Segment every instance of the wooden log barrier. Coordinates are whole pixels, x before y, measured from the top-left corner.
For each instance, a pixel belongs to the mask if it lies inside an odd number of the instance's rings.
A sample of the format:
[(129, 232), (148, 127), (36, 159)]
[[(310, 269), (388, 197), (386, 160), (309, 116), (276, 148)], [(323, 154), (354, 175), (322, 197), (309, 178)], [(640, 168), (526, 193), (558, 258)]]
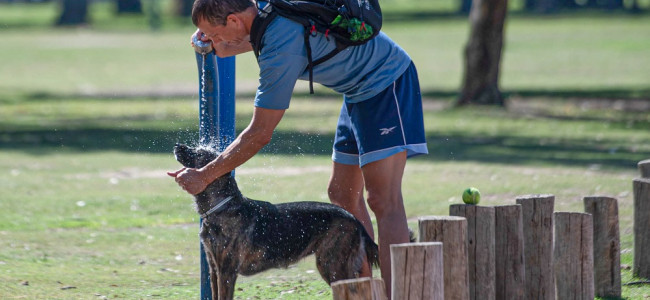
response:
[(556, 299), (594, 299), (594, 281), (593, 258), (593, 236), (592, 217), (590, 214), (569, 212), (556, 212), (554, 217), (555, 219), (555, 236), (554, 265), (556, 281)]
[(616, 298), (621, 298), (620, 241), (618, 209), (617, 199), (609, 197), (594, 196), (584, 197), (584, 202), (585, 212), (592, 215), (593, 231), (594, 282), (595, 288), (595, 296), (599, 297)]
[(643, 178), (633, 180), (634, 200), (634, 267), (633, 271), (635, 275), (645, 278), (650, 278), (650, 193), (650, 178)]
[(331, 285), (333, 297), (334, 300), (387, 300), (386, 292), (383, 280), (380, 278), (373, 278), (365, 277), (363, 278), (336, 281)]
[(443, 242), (444, 280), (444, 289), (445, 299), (457, 299), (462, 300), (469, 299), (468, 259), (467, 240), (467, 222), (465, 218), (453, 216), (430, 216), (419, 218), (419, 242)]
[(555, 195), (526, 195), (517, 197), (516, 202), (521, 205), (524, 237), (525, 286), (525, 299), (541, 299), (551, 300), (555, 299), (555, 285), (553, 267), (553, 218)]
[(394, 244), (390, 246), (391, 252), (392, 292), (392, 299), (409, 300), (445, 300), (444, 287), (443, 244), (439, 242), (426, 242), (419, 243)]
[(496, 299), (495, 262), (495, 211), (494, 207), (459, 204), (450, 205), (450, 216), (466, 217), (467, 223), (468, 268), (469, 284), (469, 296), (471, 300), (492, 300)]
[(495, 206), (495, 263), (496, 285), (496, 299), (525, 299), (525, 275), (524, 244), (521, 205), (505, 205), (503, 206)]
[(650, 178), (650, 159), (646, 159), (648, 160), (644, 160), (638, 163), (638, 168), (640, 172), (642, 178)]

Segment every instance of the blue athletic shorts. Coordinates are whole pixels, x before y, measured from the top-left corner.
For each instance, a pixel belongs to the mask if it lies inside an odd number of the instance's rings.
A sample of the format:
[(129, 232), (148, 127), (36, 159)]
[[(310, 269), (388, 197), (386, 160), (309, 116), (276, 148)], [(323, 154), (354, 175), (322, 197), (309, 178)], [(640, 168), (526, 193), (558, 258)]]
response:
[(356, 103), (343, 103), (337, 127), (334, 143), (332, 158), (334, 162), (350, 165), (363, 165), (380, 160), (407, 150), (407, 157), (428, 153), (425, 137), (421, 97), (417, 72), (412, 62), (408, 69), (394, 82), (387, 88), (372, 98)]

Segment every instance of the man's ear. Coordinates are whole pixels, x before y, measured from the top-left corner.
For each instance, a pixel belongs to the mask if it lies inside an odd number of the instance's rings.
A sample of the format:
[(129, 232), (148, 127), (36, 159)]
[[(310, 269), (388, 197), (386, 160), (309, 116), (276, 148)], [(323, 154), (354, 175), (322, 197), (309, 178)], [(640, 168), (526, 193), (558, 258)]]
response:
[(239, 26), (242, 21), (236, 14), (232, 13), (226, 17), (226, 27), (229, 23), (233, 23), (230, 25)]

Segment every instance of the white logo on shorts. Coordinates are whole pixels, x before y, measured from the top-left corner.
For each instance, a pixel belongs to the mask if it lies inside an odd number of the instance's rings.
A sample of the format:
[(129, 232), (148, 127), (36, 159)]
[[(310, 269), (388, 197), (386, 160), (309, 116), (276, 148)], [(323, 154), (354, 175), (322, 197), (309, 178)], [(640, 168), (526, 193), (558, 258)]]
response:
[(390, 128), (383, 128), (379, 129), (380, 131), (380, 135), (386, 135), (392, 133), (393, 131), (397, 126), (394, 126)]

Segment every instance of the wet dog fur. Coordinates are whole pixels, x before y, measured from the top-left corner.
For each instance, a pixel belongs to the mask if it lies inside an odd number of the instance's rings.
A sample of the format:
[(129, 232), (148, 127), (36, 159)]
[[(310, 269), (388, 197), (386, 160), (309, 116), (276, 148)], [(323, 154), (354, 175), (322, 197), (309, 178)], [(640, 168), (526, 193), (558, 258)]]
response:
[[(353, 215), (336, 205), (318, 202), (298, 202), (277, 204), (249, 199), (242, 195), (234, 178), (228, 173), (212, 182), (204, 191), (194, 196), (197, 212), (203, 215), (229, 197), (233, 197), (214, 212), (204, 216), (201, 223), (200, 238), (204, 246), (209, 267), (212, 298), (222, 300), (233, 299), (235, 284), (238, 274), (251, 275), (273, 268), (285, 268), (310, 254), (315, 254), (317, 269), (324, 280), (329, 284), (339, 280), (355, 278), (359, 276), (364, 258), (373, 266), (379, 266), (378, 248), (359, 221)], [(209, 147), (193, 147), (177, 144), (174, 149), (175, 159), (187, 168), (201, 168), (218, 156), (217, 152)]]

